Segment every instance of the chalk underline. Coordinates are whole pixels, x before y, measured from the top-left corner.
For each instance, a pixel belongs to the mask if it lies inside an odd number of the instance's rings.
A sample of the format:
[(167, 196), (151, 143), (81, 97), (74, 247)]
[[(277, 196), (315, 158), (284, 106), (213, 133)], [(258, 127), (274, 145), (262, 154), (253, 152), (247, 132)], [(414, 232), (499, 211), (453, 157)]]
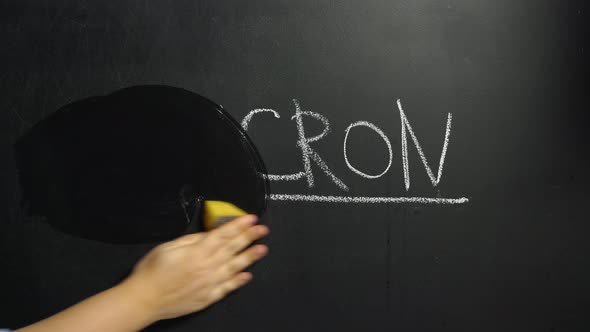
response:
[(455, 198), (444, 198), (422, 197), (372, 197), (350, 196), (311, 195), (297, 194), (271, 194), (269, 198), (275, 201), (290, 201), (313, 202), (342, 203), (409, 203), (432, 204), (441, 204), (445, 205), (454, 204), (463, 204), (469, 202), (469, 199), (465, 197)]

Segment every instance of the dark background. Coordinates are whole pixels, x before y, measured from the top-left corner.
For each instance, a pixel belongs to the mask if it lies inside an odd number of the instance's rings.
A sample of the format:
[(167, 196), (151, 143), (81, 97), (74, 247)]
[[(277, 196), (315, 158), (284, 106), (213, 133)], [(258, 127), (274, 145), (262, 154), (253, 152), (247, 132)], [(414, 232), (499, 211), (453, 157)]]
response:
[[(164, 84), (187, 88), (220, 103), (239, 120), (254, 108), (273, 108), (282, 115), (278, 120), (267, 114), (253, 118), (249, 130), (271, 173), (284, 174), (303, 170), (298, 147), (292, 99), (297, 98), (304, 110), (321, 113), (331, 121), (332, 133), (311, 145), (351, 190), (345, 194), (315, 167), (316, 186), (308, 188), (305, 181), (272, 183), (272, 192), (372, 196), (469, 197), (470, 203), (456, 206), (397, 204), (365, 205), (283, 202), (270, 202), (263, 221), (271, 227), (269, 256), (251, 269), (255, 276), (251, 284), (202, 313), (154, 328), (175, 331), (587, 331), (590, 325), (590, 281), (588, 207), (589, 199), (588, 116), (586, 79), (588, 44), (586, 37), (587, 6), (583, 1), (443, 0), (345, 1), (97, 1), (0, 1), (0, 295), (0, 325), (15, 328), (42, 318), (116, 283), (150, 246), (116, 246), (69, 237), (36, 220), (30, 221), (19, 208), (19, 192), (11, 145), (27, 128), (66, 103), (137, 84)], [(376, 180), (363, 179), (346, 168), (342, 153), (344, 130), (352, 121), (369, 120), (386, 132), (393, 146), (393, 165), (387, 174)], [(403, 185), (399, 116), (394, 103), (399, 97), (433, 169), (437, 169), (447, 112), (453, 112), (453, 128), (442, 181), (434, 190), (411, 143), (409, 152), (412, 187), (407, 194)], [(355, 128), (350, 134), (349, 157), (355, 166), (368, 173), (380, 173), (388, 160), (384, 144), (370, 130)], [(306, 131), (310, 137), (322, 128), (306, 117)]]

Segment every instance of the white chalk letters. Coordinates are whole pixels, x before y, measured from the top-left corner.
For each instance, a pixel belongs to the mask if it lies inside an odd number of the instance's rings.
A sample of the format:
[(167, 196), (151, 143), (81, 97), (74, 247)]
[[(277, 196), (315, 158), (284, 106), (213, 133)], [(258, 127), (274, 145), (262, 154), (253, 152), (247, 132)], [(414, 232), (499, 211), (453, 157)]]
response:
[[(394, 155), (389, 138), (379, 127), (369, 121), (358, 121), (351, 124), (346, 128), (343, 141), (343, 151), (345, 163), (351, 171), (366, 179), (378, 179), (389, 171), (393, 161)], [(303, 111), (298, 100), (293, 98), (295, 113), (291, 118), (296, 124), (298, 135), (297, 146), (301, 151), (303, 170), (297, 173), (280, 175), (268, 175), (269, 180), (276, 181), (295, 181), (305, 178), (309, 187), (314, 187), (314, 175), (312, 169), (312, 162), (337, 186), (344, 191), (349, 191), (348, 186), (338, 177), (334, 173), (316, 151), (312, 148), (310, 144), (324, 138), (331, 130), (328, 119), (319, 113), (308, 111)], [(374, 175), (368, 174), (360, 170), (351, 164), (347, 154), (347, 145), (350, 131), (357, 127), (365, 127), (377, 133), (385, 143), (388, 153), (388, 164), (381, 173)], [(396, 101), (401, 123), (401, 152), (404, 182), (406, 191), (410, 190), (410, 177), (408, 149), (408, 133), (417, 151), (427, 175), (431, 182), (433, 187), (437, 187), (441, 180), (451, 132), (452, 113), (448, 113), (445, 134), (436, 177), (430, 166), (414, 131), (402, 106), (401, 99)], [(333, 196), (274, 194), (269, 198), (276, 200), (353, 203), (409, 203), (460, 204), (468, 202), (467, 198), (388, 197), (365, 197)], [(304, 120), (314, 119), (321, 122), (323, 126), (322, 132), (314, 136), (307, 137), (304, 126)], [(277, 120), (281, 117), (277, 111), (270, 109), (253, 109), (242, 120), (242, 127), (247, 130), (250, 122), (255, 115), (266, 112), (272, 113)]]

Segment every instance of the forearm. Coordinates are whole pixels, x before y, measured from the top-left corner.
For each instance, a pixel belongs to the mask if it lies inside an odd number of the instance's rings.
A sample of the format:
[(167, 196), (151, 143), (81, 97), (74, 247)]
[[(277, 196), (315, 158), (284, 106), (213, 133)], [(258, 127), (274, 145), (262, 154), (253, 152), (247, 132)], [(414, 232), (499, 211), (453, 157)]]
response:
[(147, 306), (139, 302), (136, 295), (129, 285), (123, 283), (119, 285), (104, 291), (85, 300), (55, 315), (29, 326), (17, 330), (17, 332), (40, 332), (44, 331), (61, 332), (77, 332), (81, 331), (90, 332), (101, 332), (105, 331), (120, 332), (129, 332), (141, 330), (156, 321), (154, 316)]

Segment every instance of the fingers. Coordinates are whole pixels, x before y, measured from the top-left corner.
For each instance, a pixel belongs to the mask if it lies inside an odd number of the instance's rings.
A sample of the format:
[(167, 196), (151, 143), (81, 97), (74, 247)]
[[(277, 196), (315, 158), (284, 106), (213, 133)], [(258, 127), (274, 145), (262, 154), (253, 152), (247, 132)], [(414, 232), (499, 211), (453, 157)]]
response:
[(231, 221), (224, 224), (218, 228), (212, 230), (208, 232), (206, 237), (203, 240), (203, 246), (212, 252), (216, 251), (230, 240), (234, 238), (256, 223), (258, 219), (255, 215), (247, 215), (245, 216), (239, 217)]
[(211, 291), (211, 298), (212, 302), (216, 302), (224, 298), (228, 294), (233, 291), (239, 288), (249, 282), (252, 278), (252, 274), (248, 272), (243, 272), (233, 276), (232, 278), (222, 283)]
[(220, 271), (222, 280), (230, 278), (237, 273), (243, 270), (254, 263), (262, 258), (267, 255), (268, 251), (268, 247), (264, 245), (257, 245), (250, 248), (239, 255), (235, 256), (220, 267)]
[(235, 255), (240, 252), (247, 247), (253, 242), (265, 236), (270, 232), (267, 226), (261, 225), (257, 225), (247, 229), (239, 235), (228, 241), (215, 253), (215, 259), (227, 260), (231, 257)]
[(252, 277), (251, 273), (242, 271), (263, 257), (268, 253), (268, 248), (264, 245), (256, 245), (244, 250), (253, 242), (263, 237), (269, 233), (268, 227), (261, 225), (254, 225), (257, 221), (257, 216), (249, 215), (234, 220), (225, 224), (218, 228), (208, 232), (195, 248), (208, 251), (210, 254), (211, 262), (216, 265), (217, 272), (215, 278), (220, 284), (214, 287), (211, 292), (213, 302), (218, 301), (231, 292), (248, 282)]

